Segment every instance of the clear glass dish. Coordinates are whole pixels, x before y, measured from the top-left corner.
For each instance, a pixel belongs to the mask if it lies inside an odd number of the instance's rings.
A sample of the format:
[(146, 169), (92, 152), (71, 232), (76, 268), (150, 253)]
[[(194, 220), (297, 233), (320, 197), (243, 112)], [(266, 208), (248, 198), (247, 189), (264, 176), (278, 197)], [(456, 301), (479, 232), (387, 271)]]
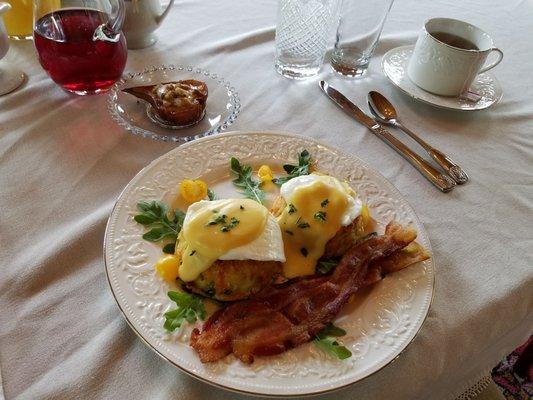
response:
[[(228, 81), (216, 74), (198, 67), (178, 65), (162, 65), (149, 67), (142, 71), (131, 73), (127, 73), (112, 87), (108, 96), (108, 109), (113, 119), (121, 126), (133, 134), (159, 141), (186, 142), (223, 131), (234, 122), (240, 111), (241, 106), (238, 94)], [(165, 82), (194, 79), (207, 83), (209, 94), (204, 118), (195, 125), (181, 129), (174, 129), (155, 122), (149, 117), (150, 105), (128, 93), (122, 92), (122, 89), (137, 86), (151, 85)]]

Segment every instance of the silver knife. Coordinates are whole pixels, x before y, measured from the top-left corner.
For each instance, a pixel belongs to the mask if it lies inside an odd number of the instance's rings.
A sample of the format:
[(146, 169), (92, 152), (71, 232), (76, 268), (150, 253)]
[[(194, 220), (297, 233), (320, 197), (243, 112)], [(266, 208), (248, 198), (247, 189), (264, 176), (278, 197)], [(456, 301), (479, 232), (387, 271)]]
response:
[(439, 189), (443, 192), (450, 192), (456, 185), (455, 181), (435, 168), (415, 152), (393, 136), (392, 134), (373, 119), (367, 115), (357, 106), (341, 93), (322, 80), (319, 84), (321, 88), (327, 96), (345, 112), (368, 128), (377, 136), (400, 154), (408, 161), (425, 177)]

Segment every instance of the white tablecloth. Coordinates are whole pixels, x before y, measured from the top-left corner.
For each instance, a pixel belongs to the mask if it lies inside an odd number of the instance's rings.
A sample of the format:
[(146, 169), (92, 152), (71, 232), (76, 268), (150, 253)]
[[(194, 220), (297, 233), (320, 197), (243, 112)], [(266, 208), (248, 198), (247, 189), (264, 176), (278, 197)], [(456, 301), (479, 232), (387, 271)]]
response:
[[(283, 130), (310, 136), (357, 155), (388, 178), (412, 204), (430, 235), (438, 271), (434, 300), (427, 320), (417, 338), (397, 361), (368, 379), (323, 399), (452, 399), (464, 391), (530, 334), (533, 326), (533, 232), (531, 227), (533, 199), (533, 43), (533, 5), (531, 1), (435, 1), (397, 0), (388, 19), (381, 42), (366, 78), (352, 81), (334, 77), (326, 67), (321, 74), (362, 106), (367, 92), (377, 88), (395, 103), (406, 123), (436, 147), (452, 155), (470, 175), (472, 181), (448, 194), (440, 193), (394, 151), (340, 111), (318, 90), (317, 79), (299, 82), (284, 79), (273, 70), (276, 0), (200, 1), (178, 0), (158, 33), (159, 42), (151, 48), (130, 52), (126, 70), (137, 70), (149, 64), (178, 63), (201, 65), (229, 79), (238, 90), (244, 107), (232, 130)], [(60, 90), (40, 68), (31, 43), (14, 43), (6, 60), (24, 69), (30, 79), (22, 89), (0, 99), (0, 370), (6, 399), (66, 399), (83, 398), (130, 399), (223, 399), (244, 398), (194, 380), (158, 357), (135, 336), (122, 317), (107, 285), (102, 259), (102, 242), (106, 221), (117, 195), (132, 177), (150, 161), (173, 148), (171, 144), (159, 143), (129, 135), (112, 121), (106, 112), (106, 96), (74, 97)], [(443, 15), (467, 20), (489, 31), (506, 54), (503, 63), (494, 70), (504, 89), (504, 99), (490, 110), (473, 113), (446, 112), (410, 100), (389, 84), (379, 69), (380, 56), (393, 47), (413, 43), (425, 18)]]

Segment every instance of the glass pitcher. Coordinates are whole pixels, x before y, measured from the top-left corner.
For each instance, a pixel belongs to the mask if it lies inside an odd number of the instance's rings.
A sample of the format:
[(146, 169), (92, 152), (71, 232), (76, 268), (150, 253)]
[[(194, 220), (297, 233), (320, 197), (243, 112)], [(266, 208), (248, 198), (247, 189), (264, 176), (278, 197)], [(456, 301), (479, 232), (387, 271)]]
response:
[(123, 0), (35, 0), (34, 15), (34, 41), (41, 65), (52, 79), (65, 90), (81, 95), (97, 93), (105, 91), (121, 77), (127, 58), (126, 40), (121, 30), (124, 21), (125, 9)]

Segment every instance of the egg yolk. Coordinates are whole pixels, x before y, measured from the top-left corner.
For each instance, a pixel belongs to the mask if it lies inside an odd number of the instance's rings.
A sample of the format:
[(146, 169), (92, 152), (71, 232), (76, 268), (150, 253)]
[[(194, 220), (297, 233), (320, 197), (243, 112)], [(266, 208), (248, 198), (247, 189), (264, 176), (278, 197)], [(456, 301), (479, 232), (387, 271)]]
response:
[(212, 263), (231, 250), (247, 244), (258, 238), (264, 230), (267, 221), (268, 211), (264, 206), (250, 199), (229, 199), (213, 202), (199, 210), (187, 221), (179, 235), (176, 254), (181, 254), (179, 268), (179, 278), (186, 282), (194, 280), (204, 271), (210, 267)]
[(284, 265), (284, 275), (288, 278), (314, 274), (317, 261), (323, 255), (326, 244), (336, 233), (341, 227), (342, 216), (347, 209), (348, 205), (347, 194), (343, 191), (333, 187), (321, 181), (316, 181), (309, 185), (298, 187), (289, 199), (286, 199), (287, 205), (278, 219), (282, 231), (286, 261)]

